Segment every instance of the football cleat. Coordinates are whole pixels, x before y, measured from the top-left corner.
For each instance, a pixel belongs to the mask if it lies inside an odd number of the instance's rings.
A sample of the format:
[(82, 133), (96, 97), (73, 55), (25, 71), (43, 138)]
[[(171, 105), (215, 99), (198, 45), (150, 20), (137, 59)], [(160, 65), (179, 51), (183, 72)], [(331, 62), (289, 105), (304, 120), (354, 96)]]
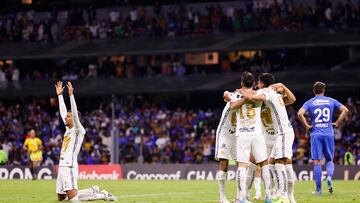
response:
[(105, 190), (102, 190), (100, 193), (104, 194), (105, 198), (105, 201), (117, 201), (117, 198), (116, 197)]
[(332, 194), (334, 191), (332, 185), (332, 180), (331, 179), (327, 179), (326, 181), (327, 183), (327, 187), (330, 194)]
[(322, 194), (322, 192), (320, 191), (316, 191), (312, 192), (312, 194), (313, 195), (317, 196)]

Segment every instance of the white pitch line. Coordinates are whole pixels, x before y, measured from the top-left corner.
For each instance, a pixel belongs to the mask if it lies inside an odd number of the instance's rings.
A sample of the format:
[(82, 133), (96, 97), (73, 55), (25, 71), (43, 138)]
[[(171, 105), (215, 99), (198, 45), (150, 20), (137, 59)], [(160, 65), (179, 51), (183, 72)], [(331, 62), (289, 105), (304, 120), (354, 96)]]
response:
[(168, 193), (156, 193), (144, 194), (140, 194), (126, 195), (116, 196), (119, 198), (129, 198), (144, 197), (161, 196), (166, 196), (173, 195), (171, 196), (181, 195), (198, 194), (215, 194), (215, 192), (170, 192)]

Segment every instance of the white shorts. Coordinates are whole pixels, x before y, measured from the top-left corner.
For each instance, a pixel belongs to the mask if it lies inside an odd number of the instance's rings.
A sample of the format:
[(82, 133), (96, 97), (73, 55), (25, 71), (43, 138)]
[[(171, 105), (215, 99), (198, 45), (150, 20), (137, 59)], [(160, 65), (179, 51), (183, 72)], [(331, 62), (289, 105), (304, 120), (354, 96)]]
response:
[(267, 156), (270, 157), (272, 152), (273, 147), (275, 143), (276, 138), (272, 135), (264, 134), (265, 141), (267, 153)]
[(278, 135), (276, 138), (276, 139), (272, 152), (270, 156), (272, 158), (279, 159), (283, 158), (287, 158), (291, 159), (293, 155), (292, 148), (294, 140), (294, 132), (290, 132), (282, 135)]
[(263, 161), (268, 159), (268, 157), (266, 149), (266, 145), (265, 143), (264, 136), (260, 135), (239, 135), (241, 136), (237, 136), (237, 161), (240, 162), (245, 163), (249, 163), (249, 159), (250, 153), (254, 156), (256, 163), (259, 163)]
[(56, 184), (56, 193), (59, 194), (66, 194), (66, 191), (74, 189), (78, 189), (77, 183), (78, 175), (78, 169), (76, 168), (69, 167), (59, 166), (58, 170), (58, 174)]
[(232, 160), (236, 160), (236, 143), (235, 130), (227, 129), (228, 128), (224, 128), (219, 131), (221, 132), (217, 134), (216, 138), (215, 155), (215, 159), (217, 160), (221, 159)]

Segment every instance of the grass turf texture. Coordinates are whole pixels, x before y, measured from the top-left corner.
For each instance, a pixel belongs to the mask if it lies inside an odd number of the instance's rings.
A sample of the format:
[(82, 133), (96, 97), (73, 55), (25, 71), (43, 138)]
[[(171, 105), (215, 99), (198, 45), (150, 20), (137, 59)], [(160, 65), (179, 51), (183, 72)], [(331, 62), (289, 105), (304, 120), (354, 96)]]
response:
[[(218, 202), (218, 186), (216, 181), (124, 181), (87, 181), (81, 180), (79, 183), (79, 188), (83, 189), (93, 185), (98, 185), (101, 189), (105, 189), (119, 198), (118, 202), (125, 203), (161, 203), (165, 202), (172, 203), (195, 203)], [(0, 180), (0, 202), (56, 202), (55, 185), (55, 180), (39, 180), (35, 181), (27, 180)], [(324, 181), (323, 188), (323, 196), (312, 196), (311, 193), (314, 188), (314, 182), (296, 182), (295, 191), (295, 196), (298, 203), (329, 203), (351, 203), (360, 202), (360, 181), (334, 181), (334, 185), (335, 193), (332, 195), (328, 194)], [(229, 200), (233, 199), (235, 192), (235, 181), (229, 181), (227, 185), (227, 195)], [(253, 201), (256, 203), (264, 201)]]

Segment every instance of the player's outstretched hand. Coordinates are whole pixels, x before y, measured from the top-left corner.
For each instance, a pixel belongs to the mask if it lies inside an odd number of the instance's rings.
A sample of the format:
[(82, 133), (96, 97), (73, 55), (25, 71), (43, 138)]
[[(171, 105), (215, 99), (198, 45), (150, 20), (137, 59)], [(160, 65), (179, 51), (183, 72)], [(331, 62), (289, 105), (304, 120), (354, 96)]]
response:
[(58, 81), (55, 85), (56, 90), (56, 94), (58, 95), (62, 95), (65, 87), (64, 87), (62, 82), (60, 81)]
[(336, 128), (340, 127), (339, 126), (339, 124), (335, 122), (333, 122), (332, 125)]
[(66, 85), (68, 89), (68, 92), (69, 96), (73, 95), (74, 93), (74, 89), (71, 83), (72, 82), (67, 82), (67, 85)]

